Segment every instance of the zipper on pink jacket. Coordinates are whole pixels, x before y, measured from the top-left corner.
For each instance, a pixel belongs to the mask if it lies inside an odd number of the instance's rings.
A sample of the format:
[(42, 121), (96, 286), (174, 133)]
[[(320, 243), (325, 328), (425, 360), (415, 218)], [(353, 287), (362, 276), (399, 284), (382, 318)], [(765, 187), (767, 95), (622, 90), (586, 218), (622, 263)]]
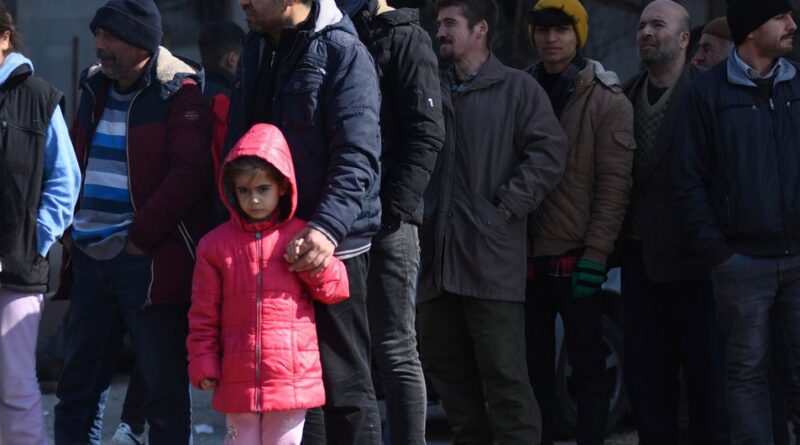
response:
[(256, 242), (258, 263), (256, 305), (257, 322), (256, 331), (256, 357), (255, 376), (256, 380), (255, 393), (255, 411), (260, 411), (260, 381), (261, 339), (262, 313), (261, 309), (262, 305), (262, 251), (261, 247), (262, 241), (262, 232), (256, 232), (255, 235)]

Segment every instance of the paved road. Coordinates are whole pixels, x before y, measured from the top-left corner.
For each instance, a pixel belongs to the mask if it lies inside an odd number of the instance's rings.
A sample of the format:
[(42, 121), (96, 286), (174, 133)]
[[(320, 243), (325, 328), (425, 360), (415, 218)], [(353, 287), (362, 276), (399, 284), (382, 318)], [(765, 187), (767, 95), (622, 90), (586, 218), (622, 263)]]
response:
[[(218, 445), (222, 443), (225, 430), (224, 425), (224, 417), (210, 408), (211, 392), (193, 391), (192, 395), (193, 399), (194, 445)], [(104, 429), (104, 439), (109, 441), (117, 425), (128, 379), (128, 375), (118, 375), (113, 382), (107, 405)], [(430, 408), (428, 416), (428, 433), (427, 444), (432, 445), (443, 445), (451, 443), (451, 434), (440, 406), (436, 405)], [(53, 409), (57, 401), (54, 394), (45, 394), (43, 398), (48, 431), (52, 440), (53, 416)], [(636, 433), (627, 433), (613, 436), (605, 443), (609, 445), (636, 445)], [(576, 442), (559, 442), (558, 445), (574, 445)], [(211, 433), (200, 432), (206, 430), (209, 426)]]

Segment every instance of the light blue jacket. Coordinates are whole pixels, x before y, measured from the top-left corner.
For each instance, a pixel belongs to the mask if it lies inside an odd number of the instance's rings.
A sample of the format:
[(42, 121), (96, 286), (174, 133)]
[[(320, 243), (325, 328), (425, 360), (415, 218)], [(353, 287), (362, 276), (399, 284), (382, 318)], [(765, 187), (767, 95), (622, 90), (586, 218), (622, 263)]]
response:
[[(79, 167), (70, 138), (67, 126), (60, 108), (56, 106), (48, 128), (44, 158), (43, 181), (42, 193), (38, 209), (37, 222), (37, 247), (39, 254), (45, 257), (54, 242), (71, 224), (74, 210), (79, 196), (81, 176)], [(15, 69), (26, 64), (33, 70), (33, 63), (20, 53), (10, 53), (0, 65), (0, 85), (4, 84)]]

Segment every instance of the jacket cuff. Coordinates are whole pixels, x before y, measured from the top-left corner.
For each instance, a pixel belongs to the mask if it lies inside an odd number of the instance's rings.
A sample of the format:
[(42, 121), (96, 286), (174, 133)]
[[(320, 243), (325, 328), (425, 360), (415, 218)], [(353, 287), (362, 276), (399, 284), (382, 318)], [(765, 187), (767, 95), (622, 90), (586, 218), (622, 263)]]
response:
[(515, 201), (513, 197), (507, 195), (502, 188), (498, 190), (496, 195), (498, 201), (504, 205), (508, 210), (510, 210), (514, 217), (521, 218), (525, 218), (531, 213), (517, 206)]
[(191, 383), (198, 388), (200, 387), (200, 382), (204, 379), (214, 379), (218, 380), (220, 376), (219, 356), (205, 356), (197, 358), (189, 363), (189, 375)]
[(582, 256), (582, 258), (601, 264), (605, 266), (607, 265), (608, 255), (594, 248), (590, 247), (586, 247)]
[(308, 225), (309, 226), (320, 232), (326, 236), (334, 245), (334, 247), (338, 247), (338, 242), (335, 238), (329, 231), (317, 224), (313, 222), (309, 222)]
[(724, 241), (720, 241), (713, 245), (708, 249), (706, 253), (706, 257), (708, 261), (708, 264), (712, 267), (722, 264), (734, 254), (734, 250)]

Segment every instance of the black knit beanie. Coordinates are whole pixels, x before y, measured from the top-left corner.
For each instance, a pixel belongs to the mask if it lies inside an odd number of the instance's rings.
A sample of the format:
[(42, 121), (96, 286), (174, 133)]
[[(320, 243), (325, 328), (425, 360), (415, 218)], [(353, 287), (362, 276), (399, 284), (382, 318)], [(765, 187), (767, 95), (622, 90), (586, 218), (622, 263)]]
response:
[(776, 16), (793, 10), (790, 0), (728, 0), (728, 7), (727, 18), (734, 43), (738, 45), (745, 41), (747, 35), (757, 29), (764, 23)]
[(90, 25), (90, 29), (95, 33), (97, 28), (101, 28), (113, 34), (120, 39), (130, 44), (155, 53), (161, 43), (163, 34), (161, 15), (153, 0), (110, 0), (106, 5), (98, 9)]

